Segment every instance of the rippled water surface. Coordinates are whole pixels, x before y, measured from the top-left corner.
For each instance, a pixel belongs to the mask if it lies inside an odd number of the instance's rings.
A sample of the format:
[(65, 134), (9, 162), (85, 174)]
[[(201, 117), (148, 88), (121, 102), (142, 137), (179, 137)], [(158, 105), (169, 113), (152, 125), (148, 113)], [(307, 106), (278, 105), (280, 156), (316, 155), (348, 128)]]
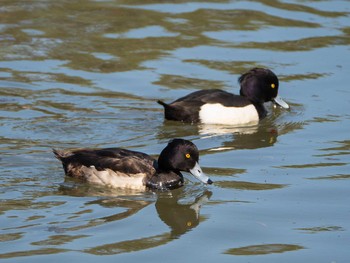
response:
[[(304, 1), (300, 0), (260, 1), (154, 1), (126, 0), (66, 1), (0, 0), (0, 259), (4, 262), (39, 262), (73, 260), (88, 262), (134, 262), (138, 261), (191, 262), (349, 262), (350, 226), (350, 116), (349, 112), (350, 94), (350, 1)], [(107, 147), (124, 147), (157, 156), (169, 140), (175, 136), (193, 140), (200, 150), (202, 167), (215, 183), (207, 187), (187, 175), (185, 187), (169, 192), (155, 193), (93, 187), (65, 178), (60, 164), (53, 156), (50, 148)], [(280, 77), (280, 95), (292, 106), (288, 111), (266, 104), (270, 115), (254, 127), (230, 127), (195, 125), (164, 121), (162, 108), (156, 103), (157, 98), (168, 102), (195, 90), (217, 88), (238, 93), (237, 77), (243, 72), (255, 66), (269, 67)]]

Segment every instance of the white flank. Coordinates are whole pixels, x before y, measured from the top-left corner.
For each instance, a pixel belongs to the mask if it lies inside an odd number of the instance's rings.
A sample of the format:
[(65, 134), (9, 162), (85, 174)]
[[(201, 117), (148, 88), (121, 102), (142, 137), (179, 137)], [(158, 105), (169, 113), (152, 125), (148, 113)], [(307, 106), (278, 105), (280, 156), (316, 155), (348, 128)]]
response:
[(222, 124), (235, 125), (251, 123), (256, 123), (259, 121), (259, 117), (256, 108), (251, 104), (244, 107), (226, 107), (221, 104), (218, 103), (214, 104), (204, 104), (201, 108), (199, 112), (199, 117), (202, 123), (209, 124)]
[(88, 167), (83, 167), (83, 170), (85, 178), (89, 183), (97, 184), (106, 186), (111, 187), (121, 188), (136, 189), (144, 190), (146, 188), (143, 182), (145, 175), (140, 173), (129, 176), (123, 173), (113, 171), (109, 169), (103, 171), (99, 171), (93, 166)]

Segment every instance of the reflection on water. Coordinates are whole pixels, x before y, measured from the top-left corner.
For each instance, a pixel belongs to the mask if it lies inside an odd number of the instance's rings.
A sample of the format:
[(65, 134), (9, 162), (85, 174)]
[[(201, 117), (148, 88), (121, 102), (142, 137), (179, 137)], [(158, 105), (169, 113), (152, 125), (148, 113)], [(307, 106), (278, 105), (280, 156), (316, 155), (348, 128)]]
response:
[(199, 215), (201, 206), (207, 202), (211, 196), (211, 192), (207, 191), (202, 193), (196, 197), (195, 201), (188, 204), (183, 204), (179, 203), (179, 192), (173, 191), (170, 195), (166, 194), (165, 196), (161, 194), (157, 197), (157, 201), (155, 203), (156, 210), (160, 219), (167, 225), (169, 226), (171, 231), (163, 233), (132, 240), (124, 241), (116, 243), (99, 246), (86, 250), (83, 252), (99, 255), (109, 255), (130, 252), (152, 248), (163, 245), (177, 238), (198, 225), (203, 218)]
[[(92, 234), (78, 234), (85, 229), (92, 229), (87, 232), (93, 232), (99, 227), (114, 225), (119, 225), (118, 221), (135, 221), (130, 219), (146, 207), (153, 204), (160, 220), (166, 224), (170, 229), (170, 231), (163, 228), (158, 230), (151, 227), (152, 222), (138, 222), (148, 236), (115, 243), (107, 243), (87, 249), (82, 249), (82, 252), (99, 255), (109, 255), (142, 250), (163, 245), (176, 239), (187, 232), (196, 227), (207, 218), (200, 215), (200, 210), (202, 206), (208, 202), (212, 194), (210, 191), (198, 189), (190, 193), (192, 200), (188, 200), (188, 193), (181, 189), (170, 192), (161, 192), (148, 195), (130, 195), (130, 192), (120, 188), (118, 197), (107, 196), (113, 194), (112, 190), (104, 192), (105, 197), (86, 202), (78, 207), (78, 211), (74, 211), (74, 206), (70, 205), (66, 202), (37, 202), (38, 206), (34, 208), (39, 211), (44, 208), (51, 208), (54, 206), (65, 207), (62, 214), (57, 214), (55, 221), (45, 223), (48, 233), (47, 238), (34, 241), (34, 239), (31, 243), (32, 248), (27, 251), (21, 251), (15, 248), (14, 252), (0, 254), (0, 258), (9, 258), (34, 255), (59, 253), (69, 251), (69, 249), (34, 249), (38, 246), (64, 246), (71, 243), (80, 242), (81, 239), (89, 239)], [(11, 233), (0, 235), (0, 242), (11, 241), (17, 240), (23, 238), (23, 230), (31, 231), (42, 225), (38, 223), (24, 223), (26, 224), (14, 227), (3, 228), (2, 231), (22, 231)], [(97, 195), (102, 193), (102, 189), (92, 187), (86, 188), (85, 195), (82, 194), (81, 187), (63, 186), (59, 189), (62, 194), (67, 194), (77, 196)], [(45, 216), (41, 216), (29, 217), (26, 221), (40, 222), (47, 221)], [(100, 217), (94, 215), (99, 208), (100, 206), (108, 215)], [(9, 200), (2, 208), (3, 212), (7, 210), (6, 206), (10, 206), (13, 211), (16, 207)], [(27, 209), (34, 204), (26, 204), (22, 203), (17, 205), (17, 209)], [(117, 227), (111, 230), (117, 234), (122, 231)], [(135, 226), (129, 224), (128, 229), (132, 230)], [(151, 231), (146, 231), (149, 227)]]
[(303, 247), (298, 245), (286, 244), (265, 244), (261, 245), (257, 245), (230, 249), (225, 252), (226, 254), (237, 255), (261, 255), (275, 253), (281, 253), (303, 249), (305, 248)]
[[(114, 255), (112, 260), (132, 261), (159, 258), (180, 261), (195, 258), (199, 261), (244, 262), (258, 260), (262, 262), (292, 262), (310, 261), (345, 262), (348, 258), (349, 228), (348, 215), (349, 193), (349, 115), (346, 111), (350, 101), (348, 67), (350, 6), (348, 1), (225, 1), (219, 0), (197, 1), (142, 1), (138, 0), (102, 1), (14, 1), (1, 1), (0, 20), (0, 258), (9, 262), (31, 262), (73, 259), (83, 255), (87, 261), (96, 261), (95, 254), (103, 261)], [(192, 180), (181, 189), (168, 192), (140, 192), (100, 188), (70, 180), (64, 181), (61, 170), (51, 152), (51, 148), (122, 147), (157, 155), (170, 138), (181, 137), (194, 141), (201, 153), (201, 164), (216, 184), (206, 187)], [(159, 99), (171, 101), (195, 90), (217, 88), (239, 94), (238, 76), (252, 67), (269, 67), (280, 77), (280, 94), (292, 107), (287, 111), (267, 105), (268, 117), (253, 126), (237, 127), (195, 125), (164, 121), (162, 108), (155, 102)]]
[(341, 227), (337, 226), (324, 226), (320, 227), (305, 228), (301, 228), (297, 229), (311, 234), (312, 234), (325, 231), (344, 231), (346, 230)]
[(158, 198), (155, 205), (159, 216), (161, 220), (171, 228), (171, 238), (179, 238), (180, 236), (193, 228), (197, 227), (199, 223), (206, 218), (200, 216), (200, 209), (202, 205), (206, 204), (209, 200), (212, 194), (210, 191), (204, 191), (204, 192), (196, 196), (195, 201), (188, 204), (183, 204), (179, 203), (178, 194), (177, 192), (173, 192), (171, 198), (167, 197)]
[(279, 184), (260, 183), (256, 183), (240, 181), (219, 181), (215, 184), (223, 188), (227, 188), (251, 190), (270, 190), (277, 189), (285, 187), (285, 185)]

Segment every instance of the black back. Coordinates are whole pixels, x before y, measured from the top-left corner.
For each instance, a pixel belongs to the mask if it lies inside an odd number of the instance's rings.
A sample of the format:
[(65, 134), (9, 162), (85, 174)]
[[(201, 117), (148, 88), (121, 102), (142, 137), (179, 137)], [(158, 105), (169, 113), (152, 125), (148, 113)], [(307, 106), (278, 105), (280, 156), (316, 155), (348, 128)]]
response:
[(219, 103), (227, 107), (233, 106), (238, 107), (243, 107), (252, 103), (246, 98), (242, 96), (236, 95), (222, 90), (216, 89), (211, 90), (202, 90), (191, 93), (186, 96), (180, 98), (169, 104), (157, 102), (164, 106), (165, 110), (165, 118), (171, 120), (175, 120), (187, 122), (199, 122), (199, 113), (201, 106), (208, 103), (210, 104)]
[(83, 149), (79, 150), (71, 151), (69, 155), (64, 157), (56, 155), (62, 162), (67, 174), (67, 165), (75, 166), (77, 167), (83, 165), (87, 167), (94, 166), (97, 170), (101, 170), (110, 169), (115, 171), (119, 171), (126, 174), (133, 174), (142, 173), (149, 174), (155, 172), (154, 164), (155, 160), (148, 155), (143, 153), (119, 148), (108, 148), (104, 149)]

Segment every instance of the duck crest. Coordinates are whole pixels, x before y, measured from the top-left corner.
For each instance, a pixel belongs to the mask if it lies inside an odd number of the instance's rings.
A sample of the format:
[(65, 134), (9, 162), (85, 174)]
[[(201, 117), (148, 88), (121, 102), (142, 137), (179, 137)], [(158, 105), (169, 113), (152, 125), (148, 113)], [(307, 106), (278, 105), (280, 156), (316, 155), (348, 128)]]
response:
[(271, 70), (264, 68), (253, 68), (239, 77), (238, 81), (241, 87), (240, 91), (240, 95), (245, 97), (254, 103), (263, 103), (271, 100), (276, 97), (278, 93), (279, 81), (277, 77)]

